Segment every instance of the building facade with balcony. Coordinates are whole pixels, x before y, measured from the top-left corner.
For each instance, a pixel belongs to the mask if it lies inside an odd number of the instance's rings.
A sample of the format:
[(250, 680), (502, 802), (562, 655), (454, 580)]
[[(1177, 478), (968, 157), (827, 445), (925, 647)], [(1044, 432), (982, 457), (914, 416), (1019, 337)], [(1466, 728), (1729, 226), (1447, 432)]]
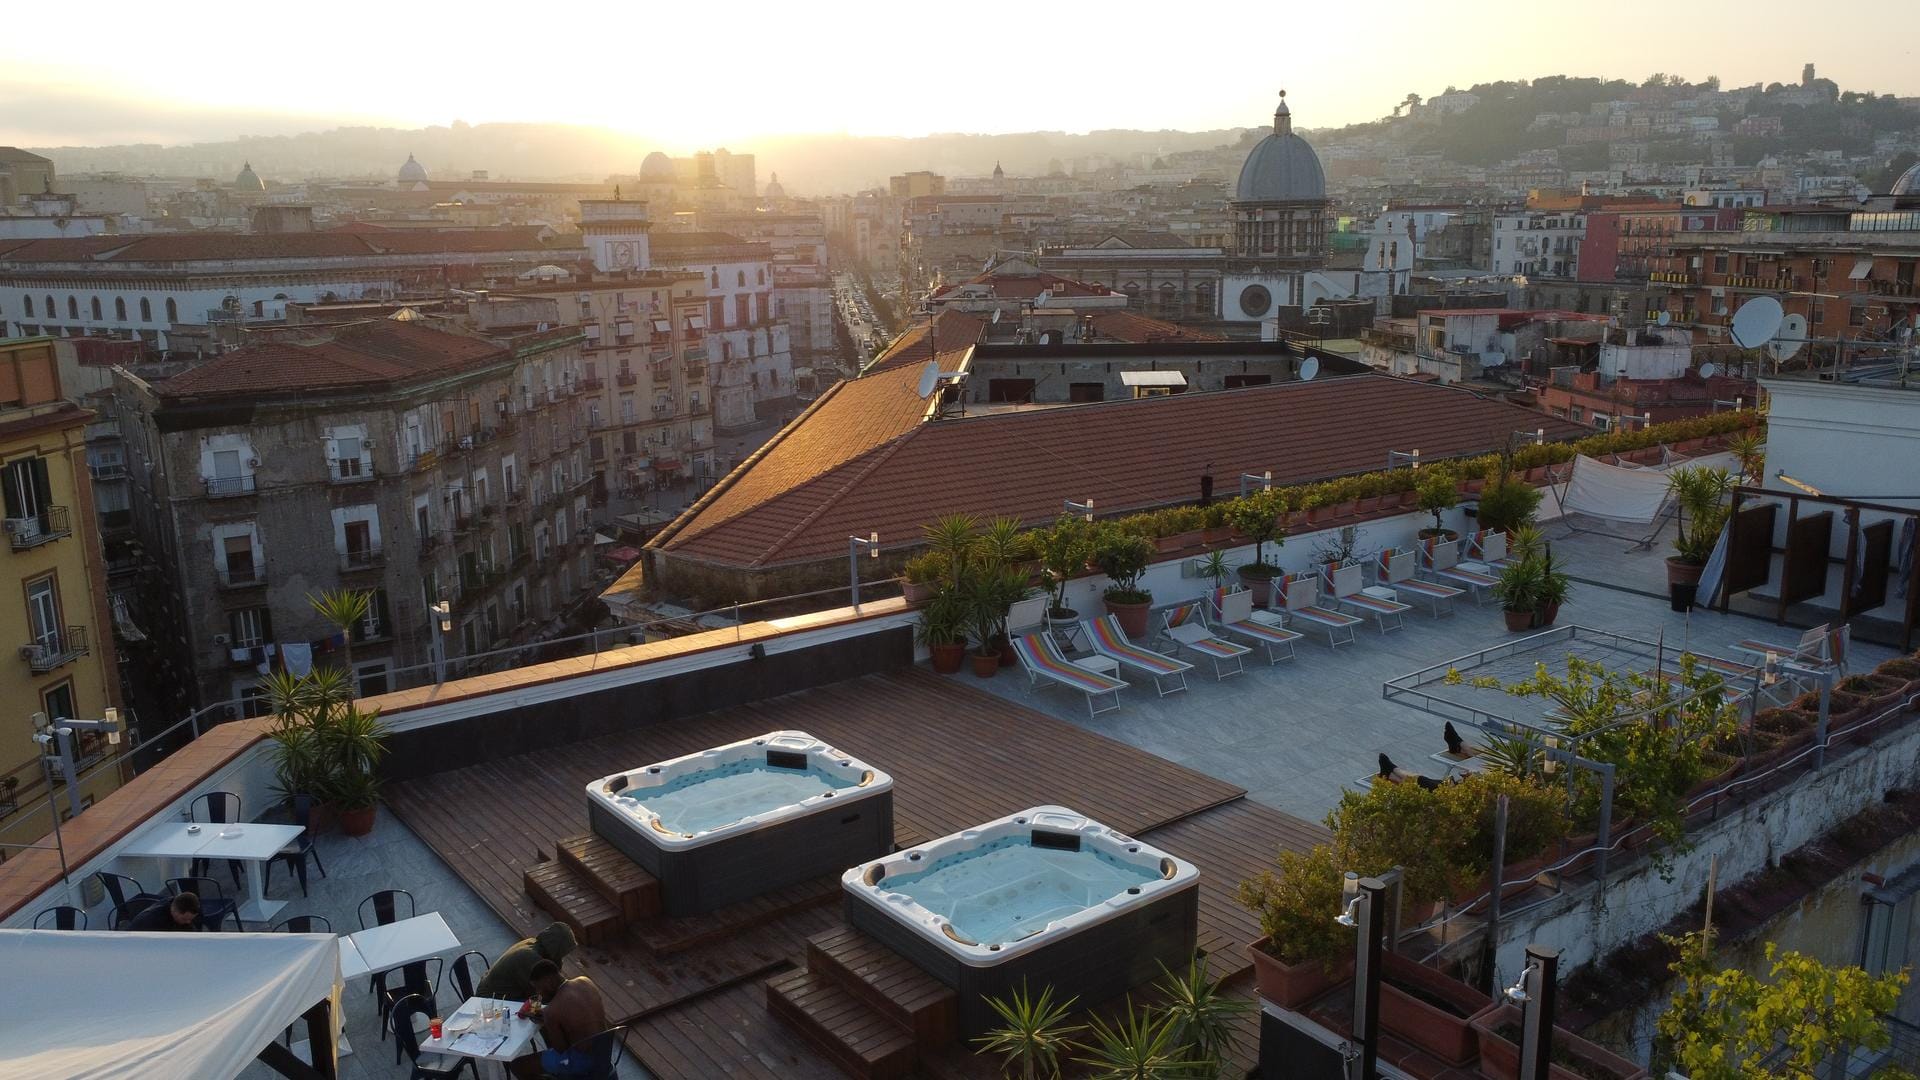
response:
[[(34, 740), (37, 713), (49, 718), (100, 719), (107, 708), (121, 705), (100, 538), (93, 512), (85, 433), (94, 414), (65, 399), (53, 340), (40, 338), (0, 341), (0, 497), (4, 502), (4, 537), (0, 537), (0, 573), (14, 593), (0, 608), (0, 624), (7, 652), (0, 670), (0, 821), (44, 798), (48, 772), (42, 761), (45, 749)], [(83, 804), (119, 786), (118, 769), (92, 766), (106, 755), (91, 733), (73, 746)]]
[(1581, 247), (1586, 231), (1586, 212), (1574, 209), (1530, 209), (1512, 213), (1495, 215), (1491, 272), (1498, 277), (1505, 275), (1573, 279), (1579, 276)]
[(771, 244), (749, 242), (725, 233), (661, 233), (652, 237), (652, 255), (656, 268), (675, 268), (699, 272), (707, 281), (707, 312), (700, 326), (715, 424), (723, 431), (746, 429), (795, 408), (791, 336), (787, 322), (776, 315), (773, 251)]
[[(396, 672), (464, 658), (533, 639), (562, 616), (590, 583), (593, 472), (589, 470), (578, 329), (558, 325), (530, 333), (462, 334), (392, 317), (336, 327), (282, 332), (155, 384), (123, 371), (115, 388), (122, 424), (140, 432), (127, 440), (138, 527), (175, 597), (177, 647), (193, 672), (200, 703), (255, 699), (264, 674), (345, 660), (347, 640), (312, 611), (306, 597), (336, 587), (371, 593), (370, 613), (350, 634), (352, 663), (361, 694), (406, 682)], [(442, 636), (429, 608), (442, 600), (450, 604), (452, 630)]]

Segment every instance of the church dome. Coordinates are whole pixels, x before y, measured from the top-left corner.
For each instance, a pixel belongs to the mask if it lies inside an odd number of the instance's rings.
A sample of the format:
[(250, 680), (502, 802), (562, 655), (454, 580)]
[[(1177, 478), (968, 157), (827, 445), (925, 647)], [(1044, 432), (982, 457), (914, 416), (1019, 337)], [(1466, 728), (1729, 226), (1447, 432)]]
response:
[(263, 192), (265, 188), (264, 181), (251, 169), (250, 162), (246, 162), (236, 178), (234, 185), (237, 190), (249, 192)]
[(1920, 195), (1920, 162), (1905, 171), (1893, 184), (1889, 194), (1894, 195)]
[(423, 182), (428, 179), (427, 170), (410, 153), (407, 161), (398, 169), (397, 178), (400, 183), (410, 183)]
[(1325, 201), (1324, 171), (1313, 147), (1292, 130), (1291, 114), (1283, 91), (1275, 116), (1274, 130), (1256, 145), (1245, 160), (1237, 182), (1234, 201), (1245, 202)]
[(771, 178), (765, 189), (765, 198), (770, 199), (780, 199), (785, 197), (784, 187), (779, 183), (777, 172), (771, 174)]
[(662, 152), (656, 151), (650, 153), (644, 158), (640, 168), (640, 175), (643, 180), (669, 182), (675, 180), (676, 172), (672, 160)]

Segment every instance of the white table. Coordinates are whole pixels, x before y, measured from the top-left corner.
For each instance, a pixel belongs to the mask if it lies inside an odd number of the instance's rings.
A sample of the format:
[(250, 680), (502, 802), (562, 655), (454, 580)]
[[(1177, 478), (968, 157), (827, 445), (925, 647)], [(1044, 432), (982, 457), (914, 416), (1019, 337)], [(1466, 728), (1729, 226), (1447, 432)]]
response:
[(252, 822), (238, 823), (205, 823), (169, 822), (150, 828), (121, 851), (122, 856), (170, 859), (238, 860), (247, 863), (248, 896), (237, 908), (243, 921), (267, 923), (286, 903), (264, 898), (264, 866), (303, 834), (302, 826)]
[(371, 973), (371, 969), (350, 937), (341, 934), (337, 939), (342, 977), (348, 979), (367, 975)]
[[(471, 1058), (483, 1061), (508, 1062), (527, 1053), (538, 1026), (533, 1021), (516, 1015), (522, 1002), (497, 999), (472, 998), (463, 1003), (458, 1010), (443, 1019), (443, 1039), (424, 1039), (419, 1046), (423, 1053), (439, 1053)], [(479, 1046), (469, 1039), (463, 1047), (460, 1037), (444, 1028), (468, 1017), (477, 1020), (481, 1007), (489, 1003), (506, 1007), (509, 1011), (509, 1025), (505, 1036), (490, 1036)]]
[[(460, 942), (437, 912), (429, 913), (356, 932), (346, 937), (342, 949), (342, 977), (356, 977), (393, 969), (458, 949)], [(360, 962), (356, 969), (349, 970), (346, 950), (349, 945)]]
[(1390, 602), (1397, 602), (1397, 592), (1389, 587), (1378, 585), (1364, 587), (1360, 590), (1363, 595)]
[(1118, 678), (1119, 662), (1109, 657), (1096, 654), (1090, 656), (1069, 660), (1072, 664), (1094, 673), (1113, 678)]

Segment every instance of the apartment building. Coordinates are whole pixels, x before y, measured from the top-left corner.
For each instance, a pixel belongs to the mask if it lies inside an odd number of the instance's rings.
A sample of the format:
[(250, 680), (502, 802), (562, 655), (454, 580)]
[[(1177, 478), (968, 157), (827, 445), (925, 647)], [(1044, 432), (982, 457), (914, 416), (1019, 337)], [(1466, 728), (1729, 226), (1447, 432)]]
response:
[(790, 328), (774, 311), (775, 276), (772, 245), (746, 241), (728, 233), (698, 232), (694, 233), (662, 233), (652, 236), (652, 260), (655, 268), (675, 268), (696, 271), (707, 280), (707, 313), (698, 328), (704, 333), (716, 426), (723, 432), (749, 428), (792, 408), (795, 392)]
[(1496, 275), (1518, 275), (1571, 279), (1579, 276), (1580, 248), (1586, 230), (1586, 213), (1574, 209), (1530, 210), (1495, 215), (1491, 271)]
[[(591, 583), (590, 471), (581, 369), (582, 333), (550, 311), (545, 331), (478, 336), (434, 328), (410, 314), (340, 326), (288, 328), (161, 382), (149, 382), (122, 370), (114, 390), (128, 447), (136, 525), (174, 597), (175, 634), (203, 703), (239, 699), (243, 712), (256, 709), (264, 673), (350, 661), (362, 695), (416, 682), (436, 662), (450, 662), (455, 673), (480, 667), (461, 658), (535, 640), (560, 624)], [(366, 591), (373, 598), (367, 617), (344, 638), (311, 610), (307, 597), (334, 587)]]
[[(98, 719), (120, 703), (116, 658), (87, 462), (86, 429), (94, 414), (65, 399), (52, 339), (0, 340), (0, 495), (4, 500), (4, 547), (0, 547), (0, 574), (16, 592), (0, 606), (0, 630), (10, 651), (0, 669), (0, 822), (45, 798), (44, 748), (34, 741), (36, 717)], [(73, 748), (81, 805), (118, 787), (119, 769), (108, 764), (106, 735), (87, 732)]]

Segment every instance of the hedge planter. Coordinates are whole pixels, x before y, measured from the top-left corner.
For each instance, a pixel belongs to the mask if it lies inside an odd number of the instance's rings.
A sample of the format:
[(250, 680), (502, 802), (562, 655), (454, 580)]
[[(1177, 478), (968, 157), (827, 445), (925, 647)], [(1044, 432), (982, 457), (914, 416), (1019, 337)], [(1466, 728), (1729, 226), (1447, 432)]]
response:
[[(1642, 1080), (1648, 1075), (1645, 1069), (1606, 1049), (1561, 1029), (1553, 1032), (1550, 1076), (1555, 1080)], [(1490, 1007), (1472, 1020), (1471, 1026), (1477, 1035), (1481, 1072), (1494, 1080), (1519, 1080), (1519, 1047), (1521, 1016), (1519, 1008), (1509, 1004), (1499, 1004)]]
[(1468, 985), (1395, 953), (1384, 953), (1380, 1003), (1380, 1022), (1384, 1030), (1451, 1065), (1463, 1065), (1475, 1058), (1478, 1041), (1470, 1021), (1490, 1005), (1489, 998)]
[(918, 583), (902, 579), (903, 598), (909, 605), (917, 607), (922, 605), (931, 600), (936, 591), (936, 585), (929, 583)]
[(1257, 990), (1261, 996), (1283, 1007), (1296, 1009), (1308, 1001), (1321, 995), (1339, 983), (1349, 981), (1353, 976), (1352, 958), (1343, 959), (1330, 967), (1315, 959), (1298, 964), (1287, 964), (1265, 950), (1270, 939), (1263, 937), (1245, 946), (1253, 963)]

